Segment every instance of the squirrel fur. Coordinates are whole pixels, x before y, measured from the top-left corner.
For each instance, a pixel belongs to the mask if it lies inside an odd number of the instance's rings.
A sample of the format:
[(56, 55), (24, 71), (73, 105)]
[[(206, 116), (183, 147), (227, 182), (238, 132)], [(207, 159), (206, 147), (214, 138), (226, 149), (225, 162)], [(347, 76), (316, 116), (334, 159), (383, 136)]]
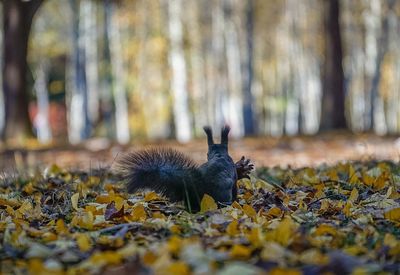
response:
[(213, 140), (212, 131), (210, 127), (206, 126), (204, 130), (207, 136), (208, 145), (207, 162), (199, 166), (195, 162), (185, 155), (175, 150), (168, 148), (158, 148), (129, 153), (117, 161), (117, 168), (122, 174), (126, 182), (128, 192), (133, 193), (139, 190), (149, 189), (157, 192), (165, 196), (174, 202), (183, 201), (187, 209), (191, 212), (196, 212), (200, 210), (200, 204), (202, 197), (206, 194), (210, 195), (220, 206), (232, 204), (236, 200), (237, 194), (237, 180), (243, 178), (249, 178), (249, 173), (254, 167), (249, 160), (243, 157), (235, 164), (228, 153), (228, 134), (230, 130), (230, 126), (224, 126), (221, 131), (221, 144), (215, 144)]

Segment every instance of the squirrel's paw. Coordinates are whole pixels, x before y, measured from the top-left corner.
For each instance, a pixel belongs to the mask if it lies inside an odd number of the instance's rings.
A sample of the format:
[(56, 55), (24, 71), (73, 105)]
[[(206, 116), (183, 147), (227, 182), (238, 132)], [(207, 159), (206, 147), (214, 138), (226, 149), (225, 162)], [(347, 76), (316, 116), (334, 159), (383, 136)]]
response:
[(238, 179), (247, 178), (249, 179), (250, 177), (249, 175), (252, 169), (253, 171), (254, 167), (254, 164), (250, 163), (250, 159), (246, 159), (243, 155), (242, 158), (237, 162), (235, 164), (238, 176)]

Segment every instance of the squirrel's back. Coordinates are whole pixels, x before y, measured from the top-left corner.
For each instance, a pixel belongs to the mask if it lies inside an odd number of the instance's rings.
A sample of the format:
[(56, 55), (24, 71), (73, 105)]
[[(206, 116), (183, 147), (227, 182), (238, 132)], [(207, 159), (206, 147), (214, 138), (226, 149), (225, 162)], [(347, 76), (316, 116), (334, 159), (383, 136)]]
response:
[(128, 192), (132, 193), (139, 190), (150, 189), (158, 192), (164, 195), (173, 201), (185, 201), (186, 205), (190, 205), (196, 208), (203, 195), (196, 186), (201, 183), (202, 179), (197, 165), (189, 158), (183, 154), (173, 149), (167, 148), (154, 148), (126, 154), (119, 159), (116, 165), (116, 169), (122, 174), (127, 183), (127, 188)]

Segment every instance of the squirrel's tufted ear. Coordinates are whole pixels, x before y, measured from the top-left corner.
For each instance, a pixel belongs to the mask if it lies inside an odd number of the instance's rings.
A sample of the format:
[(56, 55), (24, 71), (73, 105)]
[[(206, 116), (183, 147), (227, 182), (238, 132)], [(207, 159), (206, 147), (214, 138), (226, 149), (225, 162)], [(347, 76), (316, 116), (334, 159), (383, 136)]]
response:
[(230, 131), (230, 129), (231, 129), (229, 125), (224, 125), (221, 130), (221, 144), (226, 144), (227, 146), (228, 142), (228, 135)]
[(207, 141), (209, 146), (214, 144), (212, 132), (212, 130), (210, 126), (204, 126), (203, 128), (207, 136)]

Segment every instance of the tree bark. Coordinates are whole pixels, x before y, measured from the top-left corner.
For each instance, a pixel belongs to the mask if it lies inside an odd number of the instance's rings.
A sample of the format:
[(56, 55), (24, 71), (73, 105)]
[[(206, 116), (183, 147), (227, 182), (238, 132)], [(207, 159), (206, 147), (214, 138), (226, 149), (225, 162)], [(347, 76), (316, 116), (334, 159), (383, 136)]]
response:
[(343, 56), (340, 25), (339, 23), (340, 15), (340, 4), (339, 0), (325, 0), (326, 10), (326, 35), (325, 56), (324, 73), (323, 94), (322, 105), (321, 130), (336, 129), (342, 129), (346, 128), (345, 107), (344, 73), (342, 63)]
[(254, 135), (256, 131), (255, 130), (255, 125), (253, 107), (253, 103), (252, 86), (254, 70), (253, 69), (253, 53), (254, 31), (254, 0), (250, 0), (247, 2), (246, 13), (246, 32), (247, 52), (246, 69), (244, 85), (243, 93), (244, 91), (243, 102), (243, 111), (244, 125), (245, 135)]
[(127, 144), (130, 139), (128, 109), (128, 105), (125, 88), (125, 73), (122, 55), (122, 50), (120, 30), (119, 24), (116, 17), (116, 3), (110, 2), (108, 17), (108, 24), (107, 28), (109, 41), (109, 45), (111, 57), (111, 65), (113, 80), (113, 93), (115, 105), (115, 114), (116, 136), (117, 141), (121, 144)]
[(81, 19), (80, 21), (82, 11), (79, 7), (81, 2), (77, 0), (70, 0), (70, 3), (72, 15), (72, 50), (70, 64), (70, 87), (66, 90), (70, 93), (69, 110), (69, 140), (72, 144), (76, 144), (89, 137), (91, 132), (91, 127), (88, 115), (88, 108), (87, 88), (85, 66), (86, 62), (85, 57), (85, 53), (83, 37), (83, 29)]
[(191, 129), (188, 103), (186, 62), (184, 57), (183, 44), (182, 11), (182, 0), (168, 0), (169, 30), (170, 48), (169, 57), (172, 75), (171, 83), (171, 87), (173, 94), (174, 105), (173, 108), (176, 136), (177, 140), (180, 142), (186, 142), (190, 140), (192, 136)]
[(18, 142), (27, 137), (32, 136), (32, 130), (28, 112), (29, 96), (27, 89), (27, 84), (26, 77), (28, 65), (27, 64), (27, 52), (29, 35), (33, 17), (43, 0), (21, 1), (23, 0), (3, 0), (3, 6), (4, 50), (3, 54), (4, 58), (3, 69), (3, 81), (5, 112), (5, 127), (2, 136), (3, 140), (8, 140), (12, 139)]

